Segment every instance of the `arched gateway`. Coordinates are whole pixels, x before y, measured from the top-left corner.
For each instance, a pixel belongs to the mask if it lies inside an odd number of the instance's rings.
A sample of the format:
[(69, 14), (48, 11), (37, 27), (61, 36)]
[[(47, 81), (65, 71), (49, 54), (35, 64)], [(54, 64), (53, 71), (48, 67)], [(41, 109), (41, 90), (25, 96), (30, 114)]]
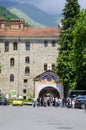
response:
[(42, 97), (48, 95), (50, 95), (54, 97), (60, 97), (60, 95), (57, 89), (53, 87), (49, 86), (51, 87), (44, 87), (39, 93), (38, 97)]
[(63, 98), (64, 96), (64, 91), (62, 82), (60, 80), (59, 76), (57, 75), (52, 71), (49, 70), (41, 74), (34, 78), (34, 95), (37, 99), (37, 97), (42, 97), (46, 95), (52, 95), (54, 97), (58, 96), (59, 97)]

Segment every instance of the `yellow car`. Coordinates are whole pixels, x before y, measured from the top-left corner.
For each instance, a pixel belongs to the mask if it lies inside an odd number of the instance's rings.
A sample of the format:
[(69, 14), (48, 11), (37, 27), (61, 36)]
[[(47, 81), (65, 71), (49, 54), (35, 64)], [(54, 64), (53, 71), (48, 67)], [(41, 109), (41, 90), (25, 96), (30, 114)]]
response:
[(21, 100), (14, 100), (12, 103), (13, 106), (19, 105), (17, 106), (23, 106), (23, 101)]

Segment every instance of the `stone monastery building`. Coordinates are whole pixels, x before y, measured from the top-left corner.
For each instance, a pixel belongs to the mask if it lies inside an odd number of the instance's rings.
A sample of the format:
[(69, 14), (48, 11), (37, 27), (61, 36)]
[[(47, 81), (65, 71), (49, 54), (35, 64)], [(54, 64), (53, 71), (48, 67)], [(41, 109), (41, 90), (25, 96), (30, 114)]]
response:
[(1, 68), (0, 75), (0, 93), (5, 95), (6, 96), (11, 98), (22, 97), (27, 100), (31, 95), (36, 97), (40, 97), (45, 95), (49, 93), (53, 95), (54, 97), (58, 96), (62, 97), (64, 96), (63, 87), (61, 82), (59, 76), (55, 74), (53, 70), (54, 70), (56, 63), (56, 59), (58, 55), (58, 50), (59, 46), (58, 45), (58, 41), (60, 33), (60, 29), (56, 27), (55, 28), (37, 27), (25, 27), (24, 20), (22, 19), (11, 19), (10, 22), (10, 26), (7, 26), (6, 21), (5, 19), (0, 19), (0, 64)]

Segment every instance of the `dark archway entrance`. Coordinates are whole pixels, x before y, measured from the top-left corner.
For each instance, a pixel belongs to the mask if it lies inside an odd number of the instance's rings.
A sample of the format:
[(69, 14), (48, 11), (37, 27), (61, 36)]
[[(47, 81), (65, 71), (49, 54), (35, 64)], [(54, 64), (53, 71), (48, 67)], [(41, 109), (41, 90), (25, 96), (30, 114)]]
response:
[(46, 87), (42, 89), (39, 93), (39, 98), (42, 97), (47, 96), (45, 95), (50, 95), (54, 97), (58, 97), (56, 96), (60, 97), (60, 95), (57, 89), (52, 87)]

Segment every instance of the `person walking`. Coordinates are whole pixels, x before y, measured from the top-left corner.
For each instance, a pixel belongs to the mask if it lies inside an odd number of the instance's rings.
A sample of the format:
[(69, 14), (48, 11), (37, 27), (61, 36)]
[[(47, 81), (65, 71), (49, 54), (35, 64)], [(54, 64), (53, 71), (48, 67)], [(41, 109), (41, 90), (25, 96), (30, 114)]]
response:
[(72, 98), (68, 97), (66, 99), (66, 105), (69, 109), (71, 106), (71, 99)]
[(36, 107), (37, 104), (37, 100), (34, 96), (33, 101), (33, 107)]
[(55, 107), (58, 107), (58, 97), (56, 97), (55, 100)]

